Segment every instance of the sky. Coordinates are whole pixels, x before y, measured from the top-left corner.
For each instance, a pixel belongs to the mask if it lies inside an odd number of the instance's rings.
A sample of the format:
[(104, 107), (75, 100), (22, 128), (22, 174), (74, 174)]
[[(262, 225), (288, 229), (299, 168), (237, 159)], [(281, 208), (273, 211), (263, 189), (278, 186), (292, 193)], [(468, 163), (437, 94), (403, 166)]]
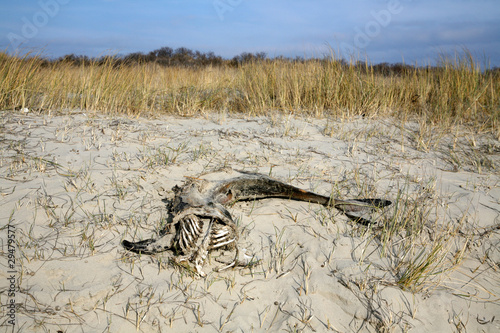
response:
[(466, 48), (483, 66), (500, 67), (500, 0), (353, 0), (349, 1), (305, 0), (182, 0), (174, 1), (152, 0), (18, 0), (14, 1), (0, 0), (0, 48), (12, 53), (30, 51), (40, 52), (47, 57), (54, 58), (69, 54), (84, 55), (95, 57), (111, 54), (145, 53), (166, 46), (173, 48), (183, 47), (204, 52), (213, 52), (226, 58), (231, 58), (243, 52), (265, 52), (269, 57), (280, 56), (322, 57), (332, 52), (346, 59), (353, 57), (376, 63), (386, 62), (393, 63), (402, 62), (421, 65), (433, 64), (443, 54), (451, 55)]

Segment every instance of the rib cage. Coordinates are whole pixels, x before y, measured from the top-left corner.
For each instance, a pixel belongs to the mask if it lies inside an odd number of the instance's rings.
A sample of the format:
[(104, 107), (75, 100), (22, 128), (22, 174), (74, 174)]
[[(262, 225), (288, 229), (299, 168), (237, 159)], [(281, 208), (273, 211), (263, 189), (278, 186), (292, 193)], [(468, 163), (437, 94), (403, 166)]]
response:
[(209, 250), (212, 250), (220, 248), (227, 247), (233, 249), (236, 245), (237, 236), (233, 229), (226, 225), (217, 224), (211, 229), (211, 234)]
[(202, 233), (203, 229), (203, 221), (199, 219), (196, 215), (191, 214), (181, 219), (177, 225), (176, 232), (173, 242), (173, 246), (176, 250), (182, 254), (187, 255), (190, 251), (190, 250), (196, 246), (196, 243)]
[[(176, 234), (173, 240), (172, 247), (176, 249), (176, 251), (184, 255), (190, 255), (193, 251), (200, 247), (200, 237), (203, 237), (204, 225), (209, 222), (192, 214), (186, 216), (177, 223)], [(228, 226), (217, 222), (217, 220), (212, 219), (212, 228), (208, 231), (209, 243), (208, 250), (212, 250), (226, 247), (233, 248), (237, 239), (234, 229)]]

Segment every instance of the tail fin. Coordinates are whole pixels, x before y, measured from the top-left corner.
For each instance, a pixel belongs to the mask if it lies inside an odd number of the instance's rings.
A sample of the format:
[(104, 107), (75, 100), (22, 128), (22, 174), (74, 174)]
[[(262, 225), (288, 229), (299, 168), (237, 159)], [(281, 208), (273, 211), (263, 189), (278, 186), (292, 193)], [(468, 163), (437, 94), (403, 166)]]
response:
[(349, 218), (357, 223), (365, 225), (369, 225), (374, 223), (373, 221), (362, 216), (369, 215), (373, 210), (386, 207), (392, 204), (392, 202), (388, 200), (380, 199), (358, 199), (354, 200), (345, 200), (335, 201), (334, 206), (337, 209), (341, 211)]

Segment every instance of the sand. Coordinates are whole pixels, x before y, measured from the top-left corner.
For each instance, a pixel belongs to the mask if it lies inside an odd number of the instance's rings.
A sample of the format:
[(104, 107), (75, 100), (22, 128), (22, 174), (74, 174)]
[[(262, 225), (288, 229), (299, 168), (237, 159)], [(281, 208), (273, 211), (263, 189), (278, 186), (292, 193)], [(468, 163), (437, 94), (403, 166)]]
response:
[[(39, 114), (28, 111), (1, 112), (0, 155), (0, 240), (2, 255), (0, 261), (1, 330), (8, 332), (198, 332), (325, 331), (344, 332), (410, 331), (415, 332), (496, 332), (500, 330), (500, 144), (495, 138), (462, 130), (448, 135), (435, 128), (426, 132), (420, 123), (402, 123), (393, 119), (317, 119), (276, 113), (265, 117), (239, 117), (217, 114), (196, 118), (165, 116), (154, 118), (131, 118), (76, 111), (59, 114)], [(172, 254), (140, 255), (126, 252), (119, 243), (124, 239), (137, 241), (155, 236), (169, 219), (166, 202), (173, 197), (172, 187), (184, 183), (186, 175), (192, 177), (224, 167), (263, 173), (290, 184), (325, 195), (343, 198), (376, 197), (394, 201), (393, 206), (377, 213), (374, 226), (358, 225), (336, 210), (308, 203), (276, 199), (238, 203), (229, 208), (240, 230), (239, 248), (259, 262), (252, 266), (214, 273), (211, 261), (203, 267), (208, 277), (200, 278), (168, 261)], [(405, 227), (391, 232), (391, 226), (407, 223)]]

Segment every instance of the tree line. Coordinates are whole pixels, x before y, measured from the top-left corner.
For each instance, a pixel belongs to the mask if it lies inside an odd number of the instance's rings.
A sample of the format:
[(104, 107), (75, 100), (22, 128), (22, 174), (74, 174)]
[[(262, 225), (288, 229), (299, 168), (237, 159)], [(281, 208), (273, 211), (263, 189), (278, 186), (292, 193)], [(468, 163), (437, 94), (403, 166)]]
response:
[[(130, 53), (125, 55), (108, 55), (96, 58), (89, 57), (84, 55), (69, 54), (52, 60), (44, 59), (45, 65), (61, 63), (67, 63), (78, 66), (81, 65), (98, 65), (111, 64), (115, 66), (131, 65), (153, 63), (163, 66), (170, 67), (192, 67), (196, 68), (210, 66), (224, 66), (237, 67), (247, 63), (258, 62), (284, 61), (292, 63), (297, 62), (304, 63), (310, 61), (318, 62), (327, 64), (332, 62), (332, 57), (328, 55), (322, 58), (286, 57), (282, 56), (278, 56), (271, 58), (264, 52), (255, 52), (257, 53), (244, 52), (230, 59), (224, 58), (211, 52), (203, 52), (182, 47), (174, 49), (170, 47), (162, 47), (147, 53), (139, 52)], [(356, 61), (353, 65), (344, 59), (335, 59), (340, 65), (346, 67), (353, 66), (361, 72), (365, 72), (369, 71), (375, 74), (386, 76), (402, 75), (410, 71), (415, 70), (415, 66), (401, 63), (389, 63), (385, 62), (376, 64), (369, 64), (363, 61)], [(485, 73), (500, 75), (500, 68), (495, 67), (490, 69), (486, 69)], [(430, 67), (435, 70), (439, 70), (440, 66)], [(427, 65), (425, 68), (430, 69)]]
[(155, 63), (164, 66), (204, 67), (207, 66), (238, 66), (248, 62), (261, 61), (268, 59), (265, 52), (252, 53), (244, 52), (230, 59), (226, 59), (221, 56), (214, 54), (214, 52), (203, 52), (182, 47), (174, 49), (170, 47), (162, 47), (147, 53), (136, 52), (125, 55), (108, 55), (96, 58), (93, 58), (83, 55), (68, 54), (53, 60), (45, 60), (51, 63), (56, 63), (60, 62), (69, 63), (76, 65), (101, 64), (109, 64), (110, 62), (117, 66), (150, 63)]

